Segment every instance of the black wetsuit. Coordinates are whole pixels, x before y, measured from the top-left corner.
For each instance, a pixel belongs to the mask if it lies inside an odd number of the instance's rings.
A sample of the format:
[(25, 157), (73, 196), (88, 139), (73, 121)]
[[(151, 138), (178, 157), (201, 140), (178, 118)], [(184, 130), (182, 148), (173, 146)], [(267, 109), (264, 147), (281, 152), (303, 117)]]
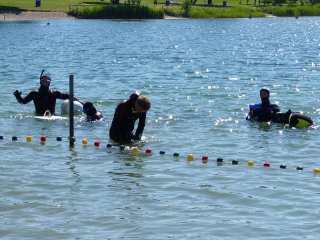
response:
[(291, 128), (295, 127), (296, 128), (300, 128), (315, 125), (312, 119), (304, 114), (299, 112), (292, 112), (290, 108), (288, 111), (284, 113), (282, 112), (277, 113), (274, 117), (273, 122), (276, 123), (285, 124), (289, 124), (290, 129)]
[(255, 104), (256, 108), (250, 108), (250, 110), (246, 119), (248, 120), (252, 120), (260, 122), (268, 122), (272, 120), (274, 115), (278, 112), (280, 112), (280, 108), (275, 104), (269, 104), (271, 103), (265, 104), (259, 103), (261, 104)]
[(42, 115), (48, 110), (49, 110), (51, 114), (55, 114), (55, 111), (56, 99), (62, 99), (64, 100), (69, 99), (69, 94), (61, 93), (62, 92), (56, 90), (52, 90), (48, 88), (41, 87), (37, 90), (31, 91), (26, 97), (22, 98), (21, 96), (17, 97), (18, 102), (22, 104), (26, 104), (33, 100), (34, 102), (35, 110), (37, 114), (41, 114)]
[[(109, 135), (112, 140), (117, 141), (124, 141), (134, 139), (140, 139), (142, 135), (145, 126), (146, 116), (146, 112), (140, 113), (134, 110), (134, 106), (136, 101), (139, 96), (135, 93), (130, 96), (130, 99), (120, 102), (117, 107), (115, 111), (113, 120), (109, 131)], [(139, 119), (138, 126), (136, 130), (135, 135), (133, 135), (134, 126), (137, 119)]]
[(100, 111), (98, 111), (93, 115), (89, 116), (88, 114), (87, 116), (87, 120), (88, 122), (101, 121), (104, 117)]
[(308, 116), (299, 112), (292, 112), (292, 113), (289, 118), (288, 123), (289, 121), (289, 126), (290, 128), (294, 127), (298, 128), (301, 127), (305, 127), (309, 126), (314, 125), (314, 123), (312, 119)]

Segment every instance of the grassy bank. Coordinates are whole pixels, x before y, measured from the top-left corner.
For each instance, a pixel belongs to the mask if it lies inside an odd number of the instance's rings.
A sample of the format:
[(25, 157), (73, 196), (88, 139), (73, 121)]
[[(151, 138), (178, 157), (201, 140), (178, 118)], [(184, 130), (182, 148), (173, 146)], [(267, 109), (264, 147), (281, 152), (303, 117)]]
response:
[[(173, 4), (166, 6), (166, 0), (158, 0), (157, 6), (154, 6), (154, 0), (141, 0), (140, 6), (136, 5), (129, 5), (127, 0), (120, 0), (120, 5), (111, 5), (115, 8), (111, 8), (110, 0), (88, 0), (84, 1), (74, 0), (41, 0), (41, 5), (36, 8), (36, 0), (0, 0), (0, 10), (21, 11), (47, 11), (70, 12), (70, 6), (75, 6), (71, 9), (78, 9), (78, 16), (85, 18), (161, 18), (163, 15), (160, 9), (167, 15), (182, 17), (197, 18), (247, 18), (252, 11), (253, 17), (265, 17), (266, 13), (278, 16), (320, 16), (320, 5), (311, 6), (303, 5), (305, 6), (296, 5), (292, 6), (288, 5), (281, 6), (275, 6), (269, 5), (257, 7), (253, 6), (255, 0), (213, 0), (212, 5), (208, 5), (208, 0), (199, 0), (187, 10), (183, 6), (185, 0), (172, 0)], [(96, 7), (92, 8), (91, 5), (104, 6), (103, 11)], [(221, 7), (225, 1), (228, 7)], [(260, 2), (257, 0), (256, 5)], [(261, 5), (264, 2), (261, 0)]]
[[(0, 0), (0, 9), (3, 10), (7, 9), (21, 11), (54, 11), (69, 12), (69, 5), (85, 5), (92, 4), (101, 5), (110, 4), (110, 0), (87, 0), (83, 1), (79, 0), (41, 0), (41, 4), (40, 7), (36, 7), (35, 5), (36, 0)], [(154, 7), (154, 0), (141, 0), (141, 5), (145, 6)], [(228, 6), (239, 6), (239, 0), (226, 0)], [(168, 8), (165, 6), (166, 0), (157, 0), (158, 4), (157, 4), (156, 8)], [(208, 0), (199, 0), (195, 3), (203, 5), (208, 4)], [(218, 5), (223, 5), (223, 0), (213, 0), (212, 3)], [(128, 0), (120, 0), (119, 3), (121, 4), (128, 3)], [(184, 0), (172, 0), (172, 2), (177, 2), (182, 3)], [(243, 6), (252, 6), (252, 5), (248, 5), (244, 4)], [(171, 5), (168, 7), (179, 7), (175, 6)], [(252, 4), (253, 4), (253, 0), (252, 0)]]
[(230, 9), (222, 8), (192, 8), (189, 14), (189, 17), (194, 18), (213, 18), (211, 17), (218, 18), (248, 18), (250, 14), (250, 12), (252, 12), (252, 16), (257, 17), (265, 17), (266, 15), (265, 13), (256, 9), (251, 9), (243, 7), (235, 7)]
[(203, 18), (201, 19), (210, 18), (248, 18), (251, 12), (253, 17), (264, 17), (267, 15), (260, 9), (238, 6), (230, 8), (218, 7), (202, 7), (200, 6), (196, 7), (192, 6), (189, 11), (186, 11), (182, 8), (165, 8), (165, 14), (168, 15), (181, 17), (192, 18)]
[(288, 6), (284, 7), (276, 6), (271, 6), (263, 7), (263, 11), (264, 11), (269, 14), (282, 17), (287, 16), (320, 16), (320, 4), (318, 4), (314, 6)]
[[(2, 10), (6, 8), (21, 10), (38, 11), (57, 11), (68, 12), (69, 8), (69, 5), (78, 5), (79, 3), (84, 4), (105, 4), (110, 3), (110, 0), (83, 0), (85, 1), (77, 0), (41, 0), (41, 6), (36, 8), (35, 3), (36, 0), (0, 0), (0, 7)], [(153, 0), (141, 0), (141, 5), (148, 6), (154, 6)], [(234, 6), (238, 5), (239, 0), (227, 0), (228, 4)], [(166, 0), (158, 0), (158, 7), (165, 5)], [(222, 5), (223, 0), (214, 0), (213, 3)], [(199, 4), (206, 4), (208, 1), (200, 0), (196, 2)], [(120, 4), (128, 3), (128, 0), (119, 0)], [(174, 2), (178, 2), (182, 3), (182, 0), (173, 0)]]

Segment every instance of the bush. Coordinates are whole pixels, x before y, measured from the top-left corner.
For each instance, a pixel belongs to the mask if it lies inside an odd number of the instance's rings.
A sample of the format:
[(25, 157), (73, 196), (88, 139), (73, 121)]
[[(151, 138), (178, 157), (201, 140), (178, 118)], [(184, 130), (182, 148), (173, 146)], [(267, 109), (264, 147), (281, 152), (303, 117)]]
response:
[(108, 5), (104, 6), (87, 6), (82, 9), (84, 10), (74, 11), (69, 14), (79, 18), (92, 19), (164, 19), (164, 13), (163, 9), (150, 8), (146, 6), (119, 5)]
[(189, 15), (192, 5), (192, 0), (184, 0), (182, 4), (181, 3), (181, 8), (183, 12), (183, 14), (185, 17), (189, 17)]

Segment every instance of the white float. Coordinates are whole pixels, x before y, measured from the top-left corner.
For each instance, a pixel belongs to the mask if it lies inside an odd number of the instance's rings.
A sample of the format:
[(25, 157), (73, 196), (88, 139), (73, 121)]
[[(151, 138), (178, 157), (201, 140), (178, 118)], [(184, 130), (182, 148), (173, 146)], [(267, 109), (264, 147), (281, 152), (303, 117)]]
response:
[[(64, 100), (62, 104), (61, 105), (61, 114), (69, 114), (70, 111), (70, 107), (69, 100)], [(74, 101), (74, 115), (81, 115), (82, 113), (83, 107), (81, 103), (77, 101)]]

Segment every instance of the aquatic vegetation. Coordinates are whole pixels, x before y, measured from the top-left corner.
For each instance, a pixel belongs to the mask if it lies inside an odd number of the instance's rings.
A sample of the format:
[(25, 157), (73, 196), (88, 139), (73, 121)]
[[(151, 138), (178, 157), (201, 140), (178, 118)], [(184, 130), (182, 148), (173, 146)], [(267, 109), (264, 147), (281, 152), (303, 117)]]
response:
[(310, 6), (305, 6), (307, 5), (302, 6), (296, 5), (298, 6), (289, 6), (291, 5), (285, 6), (272, 6), (264, 7), (262, 8), (264, 12), (277, 16), (320, 16), (320, 4), (316, 4), (318, 5)]
[(236, 7), (204, 7), (192, 6), (191, 8), (186, 10), (187, 9), (182, 7), (180, 8), (168, 8), (164, 9), (165, 13), (165, 14), (173, 16), (181, 17), (198, 18), (247, 18), (250, 14), (251, 11), (254, 18), (255, 17), (265, 17), (266, 13), (259, 9), (238, 6)]
[(70, 14), (78, 18), (93, 19), (164, 19), (164, 13), (163, 9), (150, 8), (146, 6), (120, 5), (110, 5), (100, 6), (94, 5), (96, 6), (85, 6), (79, 9), (71, 9)]

